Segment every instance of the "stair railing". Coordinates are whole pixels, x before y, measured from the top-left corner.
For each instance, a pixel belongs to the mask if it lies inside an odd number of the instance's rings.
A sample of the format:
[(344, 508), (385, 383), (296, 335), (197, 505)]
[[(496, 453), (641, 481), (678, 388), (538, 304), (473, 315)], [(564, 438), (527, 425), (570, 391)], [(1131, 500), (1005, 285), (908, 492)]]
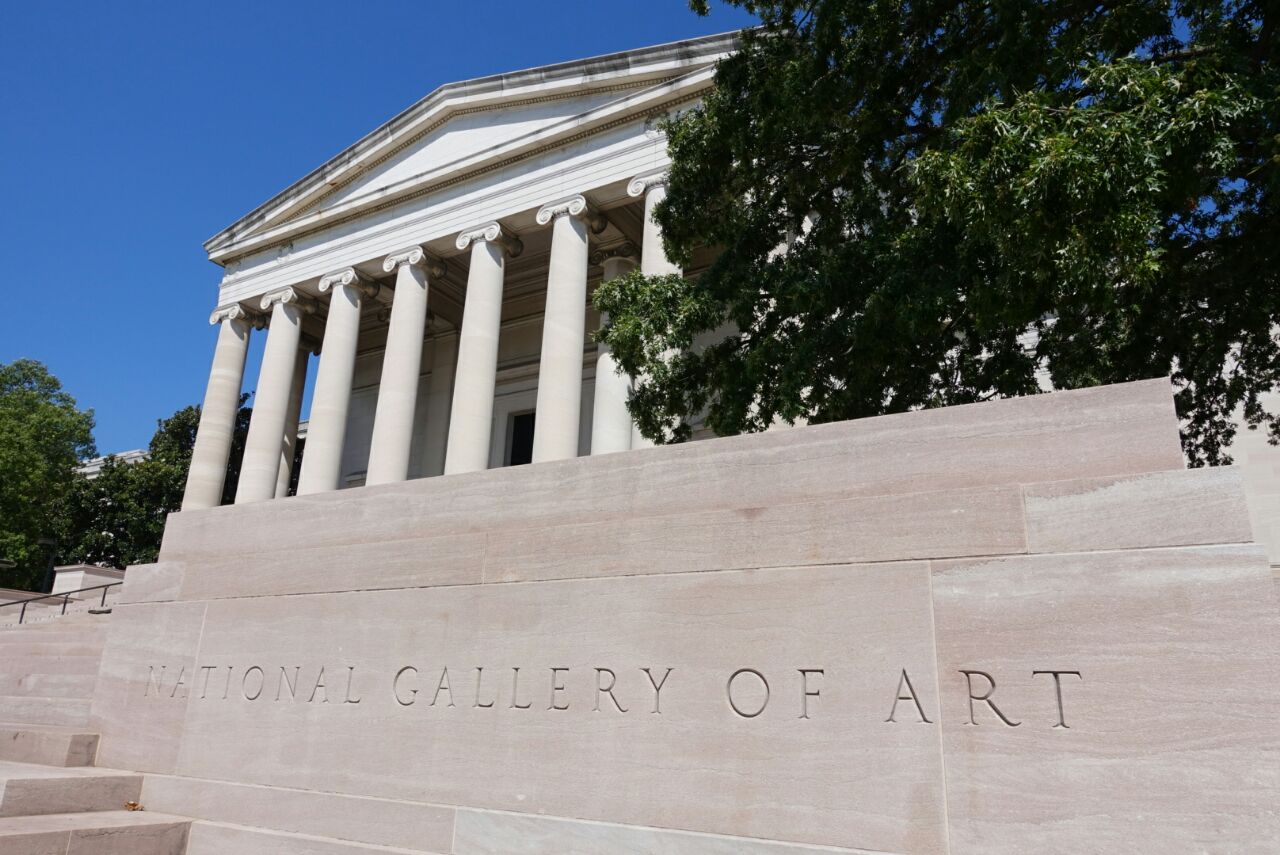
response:
[(101, 590), (100, 608), (105, 608), (108, 589), (122, 585), (123, 580), (102, 585), (88, 587), (77, 590), (37, 596), (21, 600), (0, 604), (0, 609), (8, 607), (20, 607), (18, 624), (20, 625), (24, 622), (28, 604), (44, 600), (62, 600), (60, 615), (65, 615), (72, 595)]

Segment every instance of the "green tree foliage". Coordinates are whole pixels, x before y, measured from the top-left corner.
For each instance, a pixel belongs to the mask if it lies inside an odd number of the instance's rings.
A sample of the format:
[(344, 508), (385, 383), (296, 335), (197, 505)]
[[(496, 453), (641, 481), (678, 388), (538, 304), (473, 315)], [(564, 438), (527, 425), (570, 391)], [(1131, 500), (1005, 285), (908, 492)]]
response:
[[(200, 416), (200, 407), (189, 406), (160, 421), (150, 444), (147, 459), (130, 464), (109, 456), (95, 478), (77, 477), (60, 508), (61, 560), (65, 563), (84, 563), (121, 568), (156, 561), (168, 513), (180, 509)], [(251, 409), (244, 407), (242, 397), (222, 503), (229, 504), (234, 495)]]
[(1061, 389), (1172, 374), (1186, 451), (1194, 462), (1226, 463), (1235, 412), (1280, 439), (1280, 413), (1265, 413), (1259, 396), (1280, 387), (1280, 11), (1263, 2), (1020, 0), (985, 3), (854, 0), (728, 1), (759, 16), (763, 26), (745, 34), (741, 51), (719, 65), (716, 90), (699, 107), (666, 123), (673, 163), (668, 199), (656, 211), (671, 256), (688, 266), (695, 247), (710, 246), (720, 254), (697, 278), (626, 276), (599, 289), (597, 303), (613, 320), (602, 335), (636, 385), (631, 409), (647, 436), (682, 440), (696, 414), (721, 435), (764, 429), (777, 419), (826, 421), (1033, 393), (1040, 370)]
[(94, 454), (92, 411), (83, 411), (40, 362), (23, 358), (0, 366), (0, 559), (16, 562), (16, 569), (0, 571), (0, 586), (30, 589), (42, 582), (49, 549), (38, 542), (55, 534), (57, 506), (74, 484), (74, 468), (80, 459)]

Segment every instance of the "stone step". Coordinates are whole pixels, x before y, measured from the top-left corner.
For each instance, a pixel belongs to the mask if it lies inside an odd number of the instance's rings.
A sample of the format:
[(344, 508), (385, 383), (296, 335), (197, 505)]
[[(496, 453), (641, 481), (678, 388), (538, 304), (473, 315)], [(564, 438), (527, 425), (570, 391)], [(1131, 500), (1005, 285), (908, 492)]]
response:
[(142, 811), (121, 811), (61, 814), (0, 819), (0, 855), (184, 855), (189, 821), (184, 818)]
[(90, 639), (105, 640), (108, 628), (105, 622), (96, 620), (92, 622), (69, 618), (64, 621), (7, 627), (0, 632), (0, 647), (9, 643), (19, 643), (32, 640), (56, 641)]
[(97, 679), (97, 673), (64, 674), (30, 673), (0, 673), (0, 695), (25, 695), (66, 698), (91, 698)]
[(85, 768), (64, 768), (0, 760), (0, 817), (17, 817), (67, 813), (124, 810), (126, 803), (139, 801), (142, 785), (142, 776), (123, 772)]
[(16, 723), (0, 723), (0, 760), (34, 763), (60, 767), (80, 767), (92, 765), (96, 757), (99, 735), (78, 728), (36, 725)]
[(44, 725), (65, 726), (82, 726), (87, 724), (91, 705), (91, 699), (6, 695), (0, 697), (0, 721), (25, 722)]
[[(441, 850), (409, 849), (353, 842), (332, 838), (209, 822), (197, 821), (192, 823), (185, 855), (303, 855), (445, 855)], [(1, 848), (0, 855), (8, 855)]]

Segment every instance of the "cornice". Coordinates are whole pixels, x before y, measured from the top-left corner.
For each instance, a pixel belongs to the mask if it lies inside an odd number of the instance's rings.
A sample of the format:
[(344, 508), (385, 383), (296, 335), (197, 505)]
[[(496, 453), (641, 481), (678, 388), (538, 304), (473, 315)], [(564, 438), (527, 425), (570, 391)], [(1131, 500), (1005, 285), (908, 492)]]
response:
[(348, 268), (321, 277), (318, 287), (319, 292), (323, 294), (337, 286), (351, 287), (358, 291), (365, 297), (370, 299), (376, 297), (381, 287), (378, 283), (366, 281), (354, 268)]
[(486, 242), (500, 245), (509, 257), (514, 258), (519, 256), (523, 250), (523, 244), (517, 236), (504, 230), (501, 224), (495, 221), (461, 232), (455, 242), (456, 249), (465, 250), (473, 243)]

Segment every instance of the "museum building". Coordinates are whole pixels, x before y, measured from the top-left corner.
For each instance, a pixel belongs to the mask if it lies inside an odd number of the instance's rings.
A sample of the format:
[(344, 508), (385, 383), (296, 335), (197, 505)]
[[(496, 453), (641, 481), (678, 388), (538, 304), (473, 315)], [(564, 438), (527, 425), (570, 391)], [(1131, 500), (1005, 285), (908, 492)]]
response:
[(206, 242), (209, 257), (226, 270), (211, 321), (220, 328), (183, 509), (209, 508), (220, 501), (250, 337), (260, 330), (266, 343), (235, 502), (263, 501), (287, 493), (306, 374), (316, 367), (305, 453), (296, 479), (298, 494), (630, 449), (646, 444), (626, 413), (627, 379), (618, 375), (606, 347), (593, 345), (590, 335), (601, 323), (588, 298), (596, 284), (637, 267), (647, 273), (674, 272), (650, 212), (663, 197), (668, 154), (656, 121), (694, 104), (713, 82), (715, 63), (734, 48), (734, 35), (720, 35), (443, 86)]

